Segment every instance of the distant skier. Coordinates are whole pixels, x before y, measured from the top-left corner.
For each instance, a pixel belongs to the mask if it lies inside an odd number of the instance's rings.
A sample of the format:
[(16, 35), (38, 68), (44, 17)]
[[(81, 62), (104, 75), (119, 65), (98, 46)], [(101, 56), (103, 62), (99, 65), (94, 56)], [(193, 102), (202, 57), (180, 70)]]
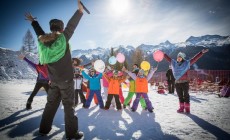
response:
[(26, 105), (26, 109), (28, 110), (33, 108), (32, 107), (31, 105), (33, 101), (34, 95), (35, 97), (38, 91), (39, 91), (42, 86), (48, 94), (49, 84), (49, 83), (47, 67), (46, 65), (36, 64), (29, 60), (23, 55), (22, 54), (18, 56), (20, 58), (18, 59), (24, 60), (37, 71), (38, 74), (36, 83), (34, 89), (31, 94), (27, 101)]
[(195, 55), (192, 59), (188, 60), (185, 59), (186, 55), (184, 53), (180, 52), (178, 53), (177, 58), (176, 60), (172, 59), (166, 54), (164, 54), (164, 58), (170, 63), (172, 67), (172, 71), (176, 81), (175, 82), (176, 89), (179, 99), (179, 109), (176, 111), (179, 113), (185, 112), (184, 111), (185, 108), (186, 113), (190, 113), (190, 104), (189, 89), (189, 85), (188, 70), (189, 70), (191, 65), (195, 63), (198, 59), (202, 57), (204, 53), (208, 52), (208, 49), (203, 49), (202, 51)]

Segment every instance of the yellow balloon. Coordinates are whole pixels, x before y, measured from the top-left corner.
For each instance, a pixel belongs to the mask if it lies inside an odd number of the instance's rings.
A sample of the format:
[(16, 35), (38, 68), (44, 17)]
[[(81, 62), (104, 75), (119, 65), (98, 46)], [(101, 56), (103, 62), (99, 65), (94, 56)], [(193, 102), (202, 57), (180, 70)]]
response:
[(141, 66), (141, 68), (145, 71), (149, 70), (150, 68), (150, 63), (146, 61), (142, 61)]
[(123, 88), (127, 88), (127, 85), (126, 84), (122, 84)]

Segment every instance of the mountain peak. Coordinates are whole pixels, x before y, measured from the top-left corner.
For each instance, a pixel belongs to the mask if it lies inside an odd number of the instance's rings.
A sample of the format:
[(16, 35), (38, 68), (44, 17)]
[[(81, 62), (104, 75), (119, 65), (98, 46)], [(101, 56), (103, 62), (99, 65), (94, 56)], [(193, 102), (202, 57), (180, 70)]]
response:
[(191, 45), (195, 45), (199, 46), (197, 45), (206, 46), (222, 46), (224, 44), (228, 44), (227, 38), (230, 36), (211, 35), (203, 35), (205, 36), (201, 36), (197, 37), (191, 36), (186, 40), (186, 44)]
[(167, 40), (163, 43), (168, 44), (173, 44), (169, 41)]

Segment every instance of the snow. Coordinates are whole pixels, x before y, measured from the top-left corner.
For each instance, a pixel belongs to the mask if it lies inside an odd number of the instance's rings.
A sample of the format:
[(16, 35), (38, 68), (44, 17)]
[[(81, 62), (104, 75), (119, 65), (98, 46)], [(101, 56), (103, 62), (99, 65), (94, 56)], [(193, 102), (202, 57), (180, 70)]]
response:
[[(229, 98), (218, 98), (217, 95), (211, 93), (193, 92), (190, 93), (191, 99), (191, 114), (189, 115), (176, 113), (178, 106), (178, 98), (176, 95), (166, 94), (163, 95), (157, 94), (155, 88), (151, 88), (148, 94), (155, 108), (154, 113), (150, 113), (147, 111), (143, 111), (139, 104), (138, 110), (136, 112), (132, 112), (129, 108), (118, 111), (111, 107), (108, 111), (102, 110), (92, 102), (90, 109), (83, 109), (80, 103), (76, 109), (75, 107), (75, 112), (78, 117), (79, 123), (79, 129), (84, 132), (84, 139), (88, 140), (107, 139), (139, 139), (143, 140), (152, 139), (221, 139), (230, 139), (230, 121)], [(33, 139), (37, 140), (42, 139), (65, 139), (64, 122), (64, 111), (61, 104), (55, 116), (52, 129), (48, 136), (41, 137), (37, 135), (42, 113), (46, 102), (46, 94), (42, 88), (34, 99), (32, 106), (32, 110), (25, 110), (25, 104), (30, 94), (34, 87), (35, 80), (23, 80), (1, 81), (0, 84), (0, 115), (0, 140), (14, 139), (21, 140)], [(128, 89), (123, 89), (124, 95), (126, 98)]]

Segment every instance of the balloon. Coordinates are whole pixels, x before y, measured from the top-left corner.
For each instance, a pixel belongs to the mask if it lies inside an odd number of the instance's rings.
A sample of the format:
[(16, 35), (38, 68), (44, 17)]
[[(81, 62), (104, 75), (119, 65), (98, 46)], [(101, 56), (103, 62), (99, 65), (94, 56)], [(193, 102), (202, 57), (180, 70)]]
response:
[(115, 56), (111, 56), (108, 61), (109, 63), (109, 64), (113, 65), (116, 64), (117, 60), (116, 60)]
[(119, 63), (123, 63), (125, 61), (125, 57), (122, 53), (118, 53), (116, 57), (116, 58)]
[(94, 63), (94, 68), (96, 71), (101, 73), (104, 72), (105, 68), (105, 63), (101, 60), (96, 60)]
[(158, 62), (162, 61), (164, 57), (164, 53), (162, 51), (158, 50), (154, 52), (153, 55), (154, 60)]
[(122, 84), (123, 89), (124, 88), (128, 88), (129, 87), (125, 84)]
[(150, 69), (150, 63), (146, 61), (142, 61), (141, 66), (141, 70), (142, 68), (145, 72), (146, 71)]

